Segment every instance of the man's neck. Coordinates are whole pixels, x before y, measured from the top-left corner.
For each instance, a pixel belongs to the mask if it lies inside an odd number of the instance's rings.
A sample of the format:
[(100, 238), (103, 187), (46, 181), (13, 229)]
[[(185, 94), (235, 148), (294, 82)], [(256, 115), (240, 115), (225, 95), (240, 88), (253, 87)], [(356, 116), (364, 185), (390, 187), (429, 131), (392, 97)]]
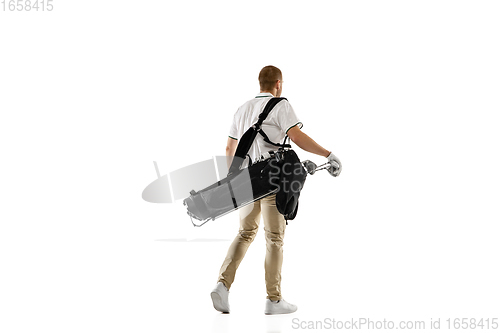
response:
[(271, 93), (275, 98), (276, 96), (276, 91), (260, 91), (260, 93)]

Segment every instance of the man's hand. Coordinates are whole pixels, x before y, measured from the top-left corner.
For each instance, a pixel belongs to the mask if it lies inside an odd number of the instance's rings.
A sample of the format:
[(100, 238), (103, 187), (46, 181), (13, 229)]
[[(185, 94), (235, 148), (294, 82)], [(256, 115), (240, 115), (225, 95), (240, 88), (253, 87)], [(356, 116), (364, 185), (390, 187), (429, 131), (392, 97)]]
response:
[(329, 169), (328, 167), (328, 171), (332, 176), (336, 177), (341, 173), (342, 167), (340, 160), (332, 153), (330, 153), (327, 158), (329, 163), (332, 165)]

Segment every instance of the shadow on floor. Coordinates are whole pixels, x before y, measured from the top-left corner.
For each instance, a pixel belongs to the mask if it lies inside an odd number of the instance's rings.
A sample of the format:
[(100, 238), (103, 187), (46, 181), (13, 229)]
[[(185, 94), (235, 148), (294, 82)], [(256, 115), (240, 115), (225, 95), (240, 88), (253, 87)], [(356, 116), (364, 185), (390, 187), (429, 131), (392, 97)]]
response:
[(172, 239), (158, 239), (155, 241), (170, 242), (223, 242), (230, 241), (230, 239), (212, 239), (208, 238), (202, 239), (204, 238), (194, 239), (188, 239), (190, 240), (183, 238), (174, 238)]

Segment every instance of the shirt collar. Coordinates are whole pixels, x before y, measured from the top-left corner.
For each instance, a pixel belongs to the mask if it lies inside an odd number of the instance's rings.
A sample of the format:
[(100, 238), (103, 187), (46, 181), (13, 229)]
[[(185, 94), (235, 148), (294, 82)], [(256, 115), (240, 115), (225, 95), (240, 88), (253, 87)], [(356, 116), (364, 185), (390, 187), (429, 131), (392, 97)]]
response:
[(267, 92), (261, 92), (263, 93), (259, 93), (255, 98), (269, 97), (273, 97), (273, 95), (271, 93)]

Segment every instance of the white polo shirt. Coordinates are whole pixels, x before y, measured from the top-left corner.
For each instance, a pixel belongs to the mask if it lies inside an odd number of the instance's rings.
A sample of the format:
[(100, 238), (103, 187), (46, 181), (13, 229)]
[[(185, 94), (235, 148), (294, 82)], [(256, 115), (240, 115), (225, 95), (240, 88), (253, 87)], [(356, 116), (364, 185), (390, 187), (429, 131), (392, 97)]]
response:
[[(287, 100), (281, 100), (271, 111), (267, 117), (263, 122), (262, 129), (267, 135), (270, 141), (276, 143), (282, 143), (285, 136), (289, 129), (297, 125), (302, 128), (303, 124), (299, 120), (290, 104)], [(260, 93), (254, 98), (239, 107), (234, 116), (232, 124), (229, 131), (229, 137), (234, 139), (239, 140), (244, 133), (254, 124), (258, 121), (258, 117), (263, 110), (268, 101), (274, 96), (270, 93)], [(277, 150), (278, 147), (269, 144), (264, 141), (262, 135), (257, 134), (256, 138), (253, 143), (248, 153), (253, 161), (257, 160), (263, 154), (271, 150)], [(248, 165), (246, 161), (243, 166)]]

